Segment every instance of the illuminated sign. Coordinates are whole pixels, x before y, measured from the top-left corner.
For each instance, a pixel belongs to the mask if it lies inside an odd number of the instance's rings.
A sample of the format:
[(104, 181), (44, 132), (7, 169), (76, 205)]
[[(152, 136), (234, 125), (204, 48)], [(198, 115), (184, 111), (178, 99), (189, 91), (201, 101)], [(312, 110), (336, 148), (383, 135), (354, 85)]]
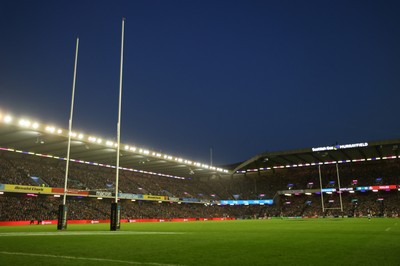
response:
[(340, 188), (340, 191), (353, 191), (353, 188)]
[(369, 186), (366, 186), (362, 187), (356, 187), (356, 190), (360, 191), (365, 190), (371, 190), (371, 187)]
[(334, 188), (324, 188), (320, 190), (323, 192), (334, 192), (337, 190)]
[(272, 199), (270, 200), (221, 200), (220, 203), (222, 205), (271, 205), (273, 204), (273, 200)]
[(374, 190), (389, 190), (398, 188), (395, 186), (397, 185), (382, 185), (378, 186), (371, 186), (371, 189)]
[(367, 147), (368, 145), (368, 143), (366, 142), (362, 143), (348, 144), (340, 145), (330, 146), (318, 147), (312, 148), (313, 153), (314, 152), (323, 151), (337, 150), (342, 149), (354, 148)]

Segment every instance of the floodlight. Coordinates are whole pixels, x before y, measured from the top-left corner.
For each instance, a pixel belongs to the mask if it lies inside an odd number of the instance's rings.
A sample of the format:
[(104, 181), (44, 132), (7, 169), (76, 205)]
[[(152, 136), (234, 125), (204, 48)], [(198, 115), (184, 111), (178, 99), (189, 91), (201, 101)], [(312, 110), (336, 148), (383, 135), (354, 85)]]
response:
[(113, 146), (113, 142), (111, 141), (106, 141), (106, 145), (109, 146)]
[(48, 132), (53, 133), (55, 132), (55, 128), (51, 126), (47, 126), (46, 129), (46, 131), (50, 131)]
[(10, 123), (13, 119), (10, 115), (6, 115), (4, 118), (4, 122), (6, 123)]
[(35, 121), (32, 125), (32, 128), (37, 129), (39, 126), (40, 125), (36, 122)]
[(29, 120), (22, 119), (19, 121), (19, 125), (21, 126), (28, 127), (32, 124), (31, 123)]

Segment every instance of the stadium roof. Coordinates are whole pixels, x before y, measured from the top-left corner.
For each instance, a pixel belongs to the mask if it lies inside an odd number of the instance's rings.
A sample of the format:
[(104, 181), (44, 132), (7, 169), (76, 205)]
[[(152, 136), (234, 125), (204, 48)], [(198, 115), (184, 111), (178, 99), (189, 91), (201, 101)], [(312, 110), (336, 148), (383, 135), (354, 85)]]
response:
[[(19, 119), (15, 118), (10, 115), (0, 113), (0, 149), (25, 153), (41, 156), (62, 159), (67, 157), (68, 137), (68, 130), (21, 118)], [(207, 177), (218, 174), (231, 174), (229, 170), (182, 158), (134, 146), (121, 143), (120, 156), (120, 166), (127, 169), (147, 173), (178, 178), (186, 178), (191, 177), (196, 178)], [(117, 143), (97, 136), (91, 136), (76, 132), (72, 132), (71, 137), (71, 152), (70, 158), (76, 160), (89, 164), (93, 163), (111, 167), (116, 165), (116, 155)]]
[[(147, 173), (178, 178), (201, 178), (216, 175), (229, 175), (265, 171), (273, 169), (309, 166), (324, 164), (345, 163), (399, 158), (400, 139), (383, 141), (367, 142), (319, 147), (297, 150), (274, 152), (266, 152), (255, 156), (241, 163), (225, 167), (225, 169), (154, 151), (121, 143), (121, 149), (120, 166), (129, 170), (141, 171)], [(0, 113), (0, 149), (18, 152), (24, 152), (40, 156), (56, 158), (66, 158), (68, 139), (68, 130), (23, 119), (17, 119), (5, 114)], [(79, 160), (84, 163), (93, 163), (111, 167), (116, 165), (116, 143), (101, 138), (97, 136), (90, 136), (73, 131), (71, 135), (71, 159)]]
[(400, 159), (399, 155), (400, 139), (392, 140), (346, 144), (337, 144), (330, 146), (315, 147), (306, 149), (286, 151), (276, 152), (266, 152), (253, 157), (246, 161), (238, 165), (232, 170), (236, 173), (241, 173), (256, 172), (265, 170), (297, 167), (343, 163), (347, 163), (391, 159)]

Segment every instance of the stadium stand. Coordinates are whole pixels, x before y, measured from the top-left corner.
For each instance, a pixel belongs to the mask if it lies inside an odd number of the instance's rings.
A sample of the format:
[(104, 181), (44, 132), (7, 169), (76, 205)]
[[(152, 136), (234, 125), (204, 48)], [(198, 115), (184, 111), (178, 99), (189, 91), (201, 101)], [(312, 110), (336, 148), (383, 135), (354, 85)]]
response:
[[(126, 219), (155, 218), (163, 219), (188, 218), (233, 217), (239, 219), (279, 217), (318, 217), (333, 216), (364, 217), (369, 209), (374, 216), (397, 217), (400, 213), (398, 189), (373, 191), (342, 191), (340, 195), (342, 199), (343, 211), (339, 210), (340, 202), (339, 193), (324, 194), (325, 213), (322, 212), (320, 194), (316, 193), (309, 195), (303, 193), (279, 194), (280, 191), (294, 190), (319, 189), (319, 179), (318, 166), (278, 169), (250, 174), (237, 174), (227, 178), (212, 176), (205, 180), (172, 178), (126, 171), (121, 171), (120, 188), (121, 192), (154, 195), (163, 195), (169, 197), (205, 199), (214, 202), (224, 199), (253, 199), (274, 198), (274, 205), (247, 205), (221, 206), (217, 204), (187, 203), (148, 201), (141, 201), (121, 200), (121, 216)], [(0, 184), (55, 187), (63, 187), (65, 173), (65, 161), (0, 151)], [(0, 221), (34, 220), (57, 220), (57, 209), (62, 200), (51, 195), (16, 193), (6, 192), (0, 196)], [(341, 188), (350, 188), (375, 185), (381, 186), (399, 184), (400, 167), (398, 159), (339, 164)], [(78, 163), (70, 164), (69, 187), (79, 190), (113, 191), (115, 169)], [(67, 203), (69, 210), (68, 219), (108, 219), (111, 199), (107, 198), (100, 200), (94, 197), (70, 196)], [(322, 188), (338, 187), (336, 165), (322, 165), (321, 170)]]

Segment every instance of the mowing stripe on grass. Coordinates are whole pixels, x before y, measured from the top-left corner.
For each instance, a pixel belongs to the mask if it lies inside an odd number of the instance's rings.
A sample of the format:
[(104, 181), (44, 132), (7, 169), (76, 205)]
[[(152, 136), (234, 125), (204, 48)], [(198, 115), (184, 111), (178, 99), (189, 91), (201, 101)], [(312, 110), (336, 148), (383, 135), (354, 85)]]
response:
[(149, 262), (136, 262), (132, 261), (116, 260), (111, 259), (93, 258), (80, 257), (68, 256), (56, 255), (42, 254), (26, 253), (14, 252), (10, 252), (0, 251), (0, 254), (7, 255), (29, 256), (37, 257), (54, 258), (59, 259), (80, 260), (94, 261), (103, 262), (109, 262), (122, 264), (139, 265), (143, 265), (164, 266), (182, 266), (184, 265), (172, 264), (157, 263)]
[(10, 232), (0, 233), (0, 237), (15, 236), (75, 236), (80, 235), (78, 236), (85, 235), (111, 235), (109, 236), (116, 235), (167, 235), (186, 234), (183, 232), (146, 232), (124, 231), (55, 231), (53, 232)]

